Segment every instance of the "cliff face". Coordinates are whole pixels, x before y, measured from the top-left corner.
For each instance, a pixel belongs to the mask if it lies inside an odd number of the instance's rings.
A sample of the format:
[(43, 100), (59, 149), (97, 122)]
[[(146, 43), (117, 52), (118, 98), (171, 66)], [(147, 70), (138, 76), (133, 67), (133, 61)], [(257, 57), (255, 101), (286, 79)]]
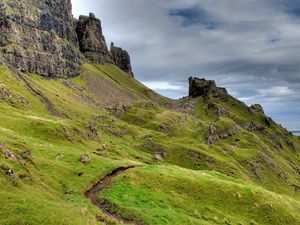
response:
[(92, 13), (88, 16), (81, 16), (78, 21), (75, 21), (72, 14), (71, 0), (33, 0), (29, 2), (24, 0), (3, 0), (0, 4), (0, 45), (2, 56), (0, 56), (0, 62), (3, 61), (11, 66), (24, 72), (29, 72), (38, 74), (49, 77), (62, 78), (77, 76), (80, 70), (80, 64), (86, 60), (95, 63), (105, 64), (106, 63), (114, 63), (132, 76), (131, 65), (124, 67), (117, 55), (113, 58), (106, 45), (105, 39), (102, 33), (101, 22)]
[(4, 60), (12, 66), (25, 72), (35, 73), (49, 77), (69, 77), (78, 75), (81, 56), (77, 47), (77, 35), (73, 27), (73, 20), (71, 12), (71, 4), (70, 0), (54, 1), (56, 0), (47, 0), (33, 1), (29, 4), (25, 1), (17, 1), (6, 0), (1, 4), (0, 23), (0, 28), (1, 32), (0, 45), (2, 49)]

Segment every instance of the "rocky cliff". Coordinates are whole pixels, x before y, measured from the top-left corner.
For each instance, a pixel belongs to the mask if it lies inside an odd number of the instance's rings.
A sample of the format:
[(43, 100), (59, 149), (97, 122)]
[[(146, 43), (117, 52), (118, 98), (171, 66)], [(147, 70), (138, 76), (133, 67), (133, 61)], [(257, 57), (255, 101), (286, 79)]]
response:
[(71, 4), (70, 0), (64, 0), (60, 1), (56, 0), (30, 1), (29, 5), (26, 1), (19, 1), (5, 0), (1, 3), (0, 24), (1, 35), (0, 44), (4, 59), (10, 65), (25, 72), (37, 73), (44, 76), (53, 77), (68, 77), (78, 75), (81, 56), (78, 47), (77, 35), (73, 26), (73, 18), (71, 12)]
[(102, 63), (100, 64), (108, 63), (112, 63), (112, 59), (106, 44), (105, 38), (102, 31), (101, 21), (95, 17), (96, 16), (92, 13), (88, 16), (80, 16), (78, 21), (75, 22), (76, 30), (78, 37), (79, 44), (80, 50), (88, 60), (94, 63)]
[(111, 42), (111, 46), (110, 50), (113, 63), (121, 69), (133, 77), (134, 75), (132, 70), (130, 57), (127, 51), (119, 47), (115, 47), (113, 42), (112, 44)]
[(208, 97), (209, 96), (216, 97), (220, 97), (228, 95), (227, 91), (226, 89), (221, 87), (217, 87), (215, 81), (202, 79), (195, 77), (189, 77), (189, 96), (193, 97), (195, 98), (200, 96), (204, 96)]
[(109, 63), (113, 63), (118, 66), (126, 72), (132, 75), (131, 67), (128, 53), (125, 51), (115, 51), (114, 49), (112, 54), (108, 49), (102, 32), (101, 21), (95, 17), (92, 13), (88, 16), (80, 16), (79, 21), (73, 18), (72, 11), (71, 0), (33, 0), (29, 1), (21, 0), (3, 0), (0, 4), (0, 44), (1, 52), (0, 60), (21, 71), (39, 74), (47, 77), (62, 78), (77, 76), (80, 70), (80, 65), (85, 61), (102, 64)]

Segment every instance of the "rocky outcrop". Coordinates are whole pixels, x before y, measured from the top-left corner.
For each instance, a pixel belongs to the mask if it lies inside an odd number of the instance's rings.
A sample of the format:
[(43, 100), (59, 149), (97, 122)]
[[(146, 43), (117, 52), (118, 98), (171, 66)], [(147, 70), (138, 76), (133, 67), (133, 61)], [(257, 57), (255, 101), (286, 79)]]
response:
[(209, 97), (223, 97), (228, 95), (227, 91), (225, 88), (217, 87), (215, 81), (202, 79), (195, 77), (189, 77), (189, 96), (195, 98), (200, 96)]
[(238, 128), (236, 125), (232, 125), (232, 126), (224, 130), (220, 131), (217, 128), (216, 124), (214, 123), (212, 123), (209, 128), (208, 131), (206, 139), (206, 144), (211, 145), (215, 144), (215, 143), (221, 139), (225, 139), (230, 137), (234, 135), (238, 132)]
[(251, 105), (248, 109), (249, 109), (249, 112), (254, 113), (260, 113), (264, 114), (264, 110), (262, 106), (259, 104), (253, 104), (255, 105)]
[(132, 71), (131, 62), (130, 57), (127, 51), (119, 47), (115, 47), (113, 42), (112, 44), (111, 42), (111, 46), (110, 50), (112, 58), (113, 63), (117, 66), (122, 70), (127, 73), (131, 76), (134, 77), (134, 75)]
[(255, 121), (248, 121), (241, 124), (241, 126), (245, 129), (251, 132), (252, 131), (262, 131), (266, 129), (263, 125)]
[(89, 16), (80, 16), (78, 21), (75, 22), (76, 30), (78, 38), (80, 50), (84, 55), (90, 62), (103, 64), (106, 63), (112, 63), (111, 56), (106, 44), (105, 37), (103, 36), (101, 22), (99, 19), (98, 20), (92, 12)]
[(132, 76), (133, 76), (131, 67), (129, 54), (120, 48), (112, 47), (112, 54), (108, 49), (102, 32), (101, 21), (92, 13), (88, 16), (80, 16), (79, 21), (73, 18), (72, 11), (71, 0), (34, 0), (30, 1), (6, 0), (2, 0), (0, 4), (0, 63), (5, 63), (14, 68), (23, 72), (27, 72), (39, 74), (51, 78), (66, 78), (79, 75), (80, 65), (86, 60), (96, 64), (113, 63)]
[(79, 71), (79, 66), (81, 59), (81, 55), (77, 47), (77, 35), (73, 27), (73, 19), (71, 11), (71, 0), (44, 0), (27, 2), (23, 1), (4, 0), (0, 6), (0, 27), (1, 33), (0, 40), (0, 44), (3, 55), (4, 61), (15, 68), (25, 72), (35, 73), (49, 77), (69, 77), (78, 75)]

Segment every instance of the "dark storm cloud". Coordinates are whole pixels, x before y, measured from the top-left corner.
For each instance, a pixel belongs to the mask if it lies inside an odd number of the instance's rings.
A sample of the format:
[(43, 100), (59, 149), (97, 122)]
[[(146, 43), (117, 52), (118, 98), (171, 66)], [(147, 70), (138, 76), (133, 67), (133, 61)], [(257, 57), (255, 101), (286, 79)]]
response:
[(265, 108), (266, 112), (291, 129), (300, 129), (300, 65), (300, 0), (245, 0), (241, 1), (231, 0), (151, 0), (85, 0), (73, 0), (75, 14), (87, 14), (92, 10), (102, 20), (104, 33), (108, 41), (112, 41), (128, 50), (131, 54), (133, 66), (137, 79), (159, 92), (170, 97), (177, 98), (187, 94), (188, 90), (187, 78), (190, 74), (210, 79), (215, 79), (219, 85), (226, 87), (232, 95), (239, 98), (248, 104), (261, 103)]
[(194, 25), (200, 25), (207, 29), (216, 29), (222, 25), (223, 23), (219, 21), (217, 21), (210, 17), (206, 11), (197, 7), (189, 7), (191, 8), (179, 9), (170, 9), (169, 11), (169, 15), (171, 16), (180, 17), (183, 19), (182, 24), (184, 27)]

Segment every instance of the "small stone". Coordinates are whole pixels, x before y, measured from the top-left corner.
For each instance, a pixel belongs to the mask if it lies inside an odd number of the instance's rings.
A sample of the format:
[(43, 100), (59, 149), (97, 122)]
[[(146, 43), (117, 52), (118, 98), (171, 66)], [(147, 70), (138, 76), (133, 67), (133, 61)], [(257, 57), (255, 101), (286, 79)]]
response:
[(23, 158), (33, 160), (34, 158), (32, 154), (29, 150), (26, 150), (22, 152), (21, 155)]
[(86, 154), (84, 154), (80, 156), (80, 162), (81, 162), (85, 164), (92, 162), (91, 161), (90, 157)]
[(17, 155), (11, 151), (9, 150), (8, 149), (4, 144), (0, 144), (0, 152), (2, 152), (5, 158), (8, 159), (13, 160), (17, 160)]
[(155, 154), (154, 156), (155, 160), (160, 161), (164, 161), (164, 160), (160, 154)]
[(55, 156), (56, 159), (60, 159), (64, 157), (64, 155), (60, 153)]
[(13, 176), (14, 175), (14, 171), (10, 168), (8, 168), (4, 170), (6, 175), (9, 176)]

